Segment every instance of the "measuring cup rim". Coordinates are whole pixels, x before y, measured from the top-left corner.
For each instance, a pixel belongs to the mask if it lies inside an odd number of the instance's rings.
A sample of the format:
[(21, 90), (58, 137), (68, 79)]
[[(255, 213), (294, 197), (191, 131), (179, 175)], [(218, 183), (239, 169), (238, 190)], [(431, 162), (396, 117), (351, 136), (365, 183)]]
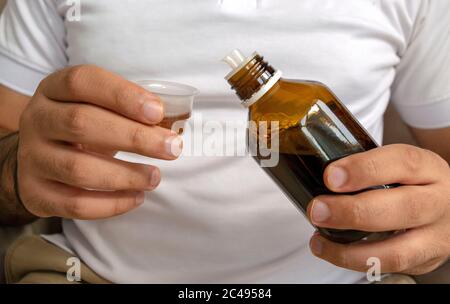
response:
[(159, 95), (175, 96), (186, 97), (195, 96), (199, 94), (199, 90), (194, 87), (184, 84), (169, 81), (151, 80), (138, 80), (134, 82), (141, 86), (145, 87), (151, 91), (152, 87), (156, 89), (160, 88), (161, 89), (168, 89), (172, 88), (176, 90), (183, 91), (185, 92), (178, 92), (168, 93), (160, 92), (155, 90), (155, 93)]

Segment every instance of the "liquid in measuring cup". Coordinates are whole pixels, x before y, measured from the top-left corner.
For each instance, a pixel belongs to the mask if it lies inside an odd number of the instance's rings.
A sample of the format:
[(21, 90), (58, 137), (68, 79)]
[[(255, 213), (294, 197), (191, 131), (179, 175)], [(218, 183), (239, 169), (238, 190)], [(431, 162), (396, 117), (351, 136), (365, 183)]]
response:
[(185, 127), (185, 125), (190, 118), (191, 117), (191, 113), (189, 112), (187, 113), (186, 113), (174, 116), (165, 116), (163, 120), (158, 124), (158, 126), (169, 129), (173, 130), (179, 134), (179, 135), (183, 134)]

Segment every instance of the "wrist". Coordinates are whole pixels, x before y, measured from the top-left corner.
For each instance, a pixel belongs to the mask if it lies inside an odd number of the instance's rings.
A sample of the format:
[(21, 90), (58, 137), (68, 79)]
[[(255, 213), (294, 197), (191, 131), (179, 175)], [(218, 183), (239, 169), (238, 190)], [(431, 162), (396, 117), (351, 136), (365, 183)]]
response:
[(18, 168), (17, 154), (18, 148), (18, 132), (5, 135), (0, 138), (0, 171), (1, 175), (0, 184), (0, 225), (14, 226), (23, 225), (31, 222), (38, 218), (27, 211), (21, 201), (19, 193), (18, 180), (17, 172)]

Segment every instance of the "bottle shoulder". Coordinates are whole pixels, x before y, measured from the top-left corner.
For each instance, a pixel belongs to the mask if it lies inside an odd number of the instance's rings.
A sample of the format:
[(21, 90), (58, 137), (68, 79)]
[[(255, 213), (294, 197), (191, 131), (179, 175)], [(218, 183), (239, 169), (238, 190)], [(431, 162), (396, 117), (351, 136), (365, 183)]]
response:
[(285, 79), (281, 78), (277, 83), (266, 95), (250, 107), (250, 118), (253, 120), (280, 120), (289, 121), (289, 125), (293, 123), (297, 123), (319, 99), (327, 104), (335, 104), (340, 103), (330, 89), (323, 83), (317, 81), (303, 80)]
[(327, 85), (322, 82), (314, 80), (306, 80), (288, 79), (282, 78), (280, 81), (280, 87), (283, 89), (291, 89), (295, 88), (295, 90), (308, 91), (313, 93), (320, 94), (328, 93), (334, 95), (332, 91)]
[(281, 82), (285, 83), (286, 84), (294, 84), (312, 87), (326, 87), (326, 85), (319, 81), (314, 80), (296, 79), (285, 78), (281, 78)]
[(281, 78), (261, 99), (256, 102), (254, 106), (258, 108), (272, 108), (275, 104), (279, 105), (289, 103), (294, 103), (300, 106), (307, 106), (312, 103), (321, 100), (325, 102), (335, 102), (337, 99), (333, 92), (324, 83), (317, 81), (305, 80), (287, 79)]

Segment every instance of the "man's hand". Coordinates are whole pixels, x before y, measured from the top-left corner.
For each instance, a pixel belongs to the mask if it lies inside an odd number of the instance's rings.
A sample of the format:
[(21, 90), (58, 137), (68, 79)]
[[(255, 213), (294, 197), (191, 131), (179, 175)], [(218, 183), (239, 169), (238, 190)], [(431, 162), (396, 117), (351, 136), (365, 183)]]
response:
[(403, 273), (415, 275), (427, 273), (435, 269), (450, 257), (450, 171), (448, 163), (435, 153), (412, 146), (402, 145), (391, 145), (347, 157), (337, 161), (328, 166), (324, 174), (324, 180), (328, 188), (337, 193), (350, 193), (378, 185), (398, 183), (404, 185), (394, 189), (366, 191), (355, 195), (329, 195), (316, 197), (309, 206), (308, 215), (313, 224), (320, 227), (342, 229), (351, 229), (374, 232), (403, 230), (386, 240), (377, 242), (364, 241), (347, 245), (337, 244), (329, 241), (317, 234), (312, 237), (310, 244), (313, 254), (338, 266), (358, 271), (365, 272), (370, 267), (365, 264), (370, 257), (380, 258), (383, 273)]
[(139, 86), (111, 73), (94, 66), (78, 66), (65, 69), (54, 74), (43, 80), (21, 118), (18, 157), (19, 192), (26, 209), (31, 213), (40, 217), (58, 217), (82, 219), (98, 219), (110, 217), (130, 211), (144, 202), (144, 191), (153, 190), (160, 183), (160, 171), (156, 167), (124, 162), (113, 158), (111, 151), (128, 151), (154, 158), (169, 160), (176, 159), (181, 152), (182, 140), (175, 132), (156, 126), (163, 118), (163, 108), (158, 97), (152, 94)]

